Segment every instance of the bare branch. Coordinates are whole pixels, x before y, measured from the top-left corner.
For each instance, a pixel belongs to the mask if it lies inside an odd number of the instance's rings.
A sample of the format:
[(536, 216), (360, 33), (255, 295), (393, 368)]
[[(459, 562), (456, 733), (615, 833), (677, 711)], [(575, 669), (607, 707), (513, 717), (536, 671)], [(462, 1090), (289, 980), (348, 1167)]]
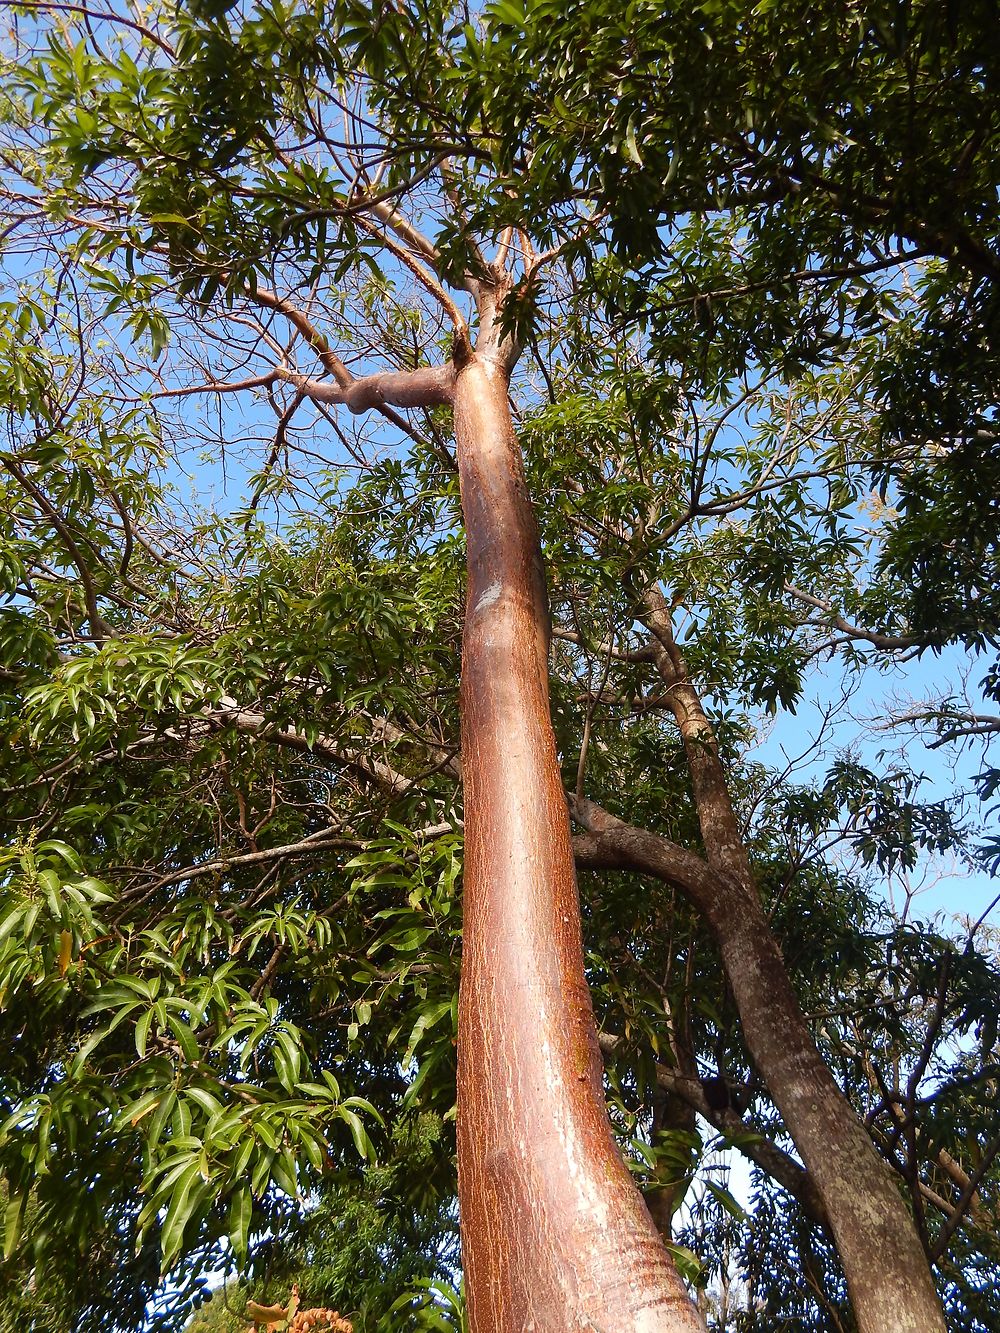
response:
[(206, 721), (217, 725), (227, 723), (243, 731), (258, 735), (277, 744), (321, 757), (357, 770), (381, 788), (395, 795), (405, 794), (413, 787), (416, 780), (408, 777), (371, 755), (363, 745), (337, 740), (327, 735), (312, 737), (293, 727), (281, 729), (271, 725), (263, 714), (240, 708), (235, 700), (224, 699), (222, 708), (218, 712), (207, 717)]
[(277, 371), (271, 371), (264, 375), (252, 377), (239, 381), (215, 381), (174, 389), (158, 391), (152, 395), (152, 399), (179, 398), (202, 393), (229, 393), (269, 387), (282, 378)]
[(887, 651), (899, 651), (915, 647), (921, 642), (914, 636), (894, 636), (866, 630), (848, 621), (842, 616), (834, 612), (832, 604), (801, 589), (790, 583), (785, 583), (784, 588), (786, 593), (803, 604), (820, 611), (828, 618), (828, 623), (850, 639), (858, 639), (869, 643), (875, 647)]
[[(954, 723), (935, 740), (928, 743), (928, 748), (938, 748), (955, 740), (994, 734), (1000, 732), (1000, 716), (969, 713), (955, 716)], [(936, 720), (942, 722), (949, 714), (939, 714)], [(929, 715), (926, 720), (932, 720), (933, 715)]]
[(386, 247), (413, 275), (417, 280), (441, 306), (448, 316), (458, 334), (468, 337), (468, 326), (466, 320), (434, 274), (428, 271), (407, 247), (397, 242), (385, 231), (360, 215), (357, 220), (359, 226), (379, 238)]
[(306, 855), (313, 855), (337, 848), (355, 850), (365, 845), (357, 840), (330, 836), (330, 831), (324, 829), (297, 842), (258, 851), (191, 865), (158, 878), (152, 886), (142, 885), (143, 893), (155, 891), (179, 882), (184, 882), (209, 875), (227, 873), (232, 869)]
[(101, 614), (98, 604), (97, 591), (90, 568), (78, 543), (67, 521), (41, 488), (29, 477), (15, 455), (3, 451), (0, 455), (0, 461), (46, 516), (59, 534), (79, 574), (82, 593), (93, 635), (98, 639), (111, 637), (111, 630)]
[(259, 288), (249, 298), (258, 304), (283, 314), (301, 334), (317, 354), (325, 369), (341, 387), (348, 387), (354, 378), (348, 369), (332, 350), (327, 339), (303, 311), (292, 302), (267, 289)]
[(36, 9), (50, 11), (76, 13), (91, 19), (114, 23), (137, 32), (151, 41), (173, 59), (177, 56), (174, 49), (167, 41), (145, 25), (116, 13), (77, 3), (68, 3), (62, 0), (7, 0), (2, 0), (4, 7)]
[(318, 403), (344, 404), (355, 414), (389, 405), (406, 408), (445, 405), (451, 403), (455, 374), (454, 365), (450, 364), (419, 368), (409, 371), (383, 372), (351, 380), (345, 385), (313, 380), (285, 367), (276, 368), (275, 376), (293, 385)]
[(982, 1152), (980, 1161), (974, 1172), (970, 1174), (968, 1181), (955, 1205), (953, 1214), (946, 1219), (932, 1249), (931, 1258), (936, 1263), (945, 1252), (953, 1234), (970, 1206), (978, 1188), (1000, 1152), (1000, 1134), (992, 1139)]
[[(420, 255), (437, 269), (440, 259), (440, 254), (435, 245), (407, 218), (390, 201), (391, 195), (398, 195), (399, 190), (376, 197), (367, 198), (363, 193), (356, 194), (356, 207), (350, 210), (369, 212), (387, 227), (415, 253)], [(421, 175), (429, 175), (441, 161), (429, 163)]]
[(618, 648), (611, 642), (606, 640), (596, 645), (588, 644), (583, 635), (576, 631), (560, 626), (553, 626), (551, 633), (552, 638), (579, 645), (595, 655), (611, 657), (615, 660), (632, 663), (653, 661), (654, 656), (653, 649), (648, 646), (632, 650)]
[[(297, 842), (228, 857), (220, 857), (213, 861), (194, 864), (172, 872), (157, 879), (153, 885), (141, 885), (141, 891), (145, 895), (176, 883), (184, 882), (209, 875), (229, 873), (232, 869), (321, 853), (331, 850), (358, 850), (368, 845), (365, 841), (337, 836), (333, 829), (321, 829)], [(455, 830), (451, 823), (441, 823), (415, 831), (415, 836), (427, 839), (438, 837)]]

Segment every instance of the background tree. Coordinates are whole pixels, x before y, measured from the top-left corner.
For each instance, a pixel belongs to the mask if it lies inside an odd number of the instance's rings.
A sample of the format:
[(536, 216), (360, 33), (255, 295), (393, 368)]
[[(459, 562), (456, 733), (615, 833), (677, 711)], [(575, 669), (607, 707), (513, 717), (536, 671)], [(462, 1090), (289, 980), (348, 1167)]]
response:
[[(831, 229), (860, 228), (818, 196), (789, 279), (772, 210), (796, 236), (795, 190), (777, 198), (695, 200), (648, 161), (647, 139), (673, 142), (655, 78), (615, 65), (624, 49), (679, 64), (640, 5), (640, 44), (597, 6), (569, 15), (590, 38), (594, 82), (580, 103), (545, 82), (577, 71), (559, 14), (498, 7), (481, 33), (442, 10), (165, 11), (154, 20), (18, 6), (8, 112), (8, 274), (26, 298), (5, 332), (9, 732), (9, 866), (3, 922), (6, 1016), (14, 1054), (7, 1086), (8, 1259), (88, 1247), (60, 1278), (81, 1317), (136, 1323), (164, 1262), (186, 1292), (229, 1231), (235, 1258), (273, 1264), (273, 1241), (301, 1230), (304, 1197), (343, 1219), (366, 1188), (392, 1196), (360, 1159), (399, 1152), (421, 1115), (416, 1277), (453, 1270), (450, 1147), (460, 791), (455, 699), (460, 595), (459, 508), (447, 417), (435, 406), (475, 345), (525, 353), (511, 385), (547, 551), (556, 632), (552, 681), (557, 747), (578, 820), (591, 983), (613, 1072), (612, 1106), (661, 1229), (668, 1230), (709, 1124), (766, 1171), (749, 1228), (710, 1190), (685, 1235), (726, 1280), (735, 1254), (748, 1274), (747, 1327), (801, 1314), (823, 1328), (849, 1320), (831, 1224), (863, 1327), (932, 1327), (924, 1274), (932, 1258), (956, 1328), (983, 1318), (976, 1265), (990, 1264), (996, 1130), (984, 1092), (996, 1070), (995, 969), (981, 928), (955, 944), (889, 920), (828, 855), (839, 843), (882, 872), (962, 840), (946, 807), (921, 805), (916, 778), (841, 759), (815, 790), (799, 790), (747, 763), (748, 710), (795, 706), (809, 662), (839, 646), (854, 670), (969, 628), (925, 628), (899, 572), (920, 543), (890, 502), (938, 458), (941, 441), (889, 436), (878, 384), (901, 385), (902, 327), (926, 331), (946, 269), (866, 236), (828, 281), (814, 266)], [(720, 178), (743, 179), (721, 119), (737, 104), (744, 30), (759, 64), (781, 33), (722, 7), (679, 34), (714, 50), (729, 84), (691, 77)], [(239, 475), (241, 439), (254, 459), (239, 512), (190, 513), (176, 492), (182, 447), (200, 438)], [(797, 1116), (786, 1054), (799, 1052), (821, 1089), (822, 1124)], [(915, 1224), (816, 1055), (816, 1040), (909, 1196)], [(365, 1272), (360, 1259), (349, 1308), (411, 1327)], [(897, 1265), (853, 1221), (874, 1186)], [(872, 42), (837, 11), (828, 38), (863, 64)], [(380, 410), (387, 425), (348, 427), (332, 406)], [(505, 59), (539, 76), (512, 106)], [(621, 81), (610, 118), (594, 114), (603, 77)], [(804, 133), (780, 103), (778, 156)], [(803, 1024), (770, 932), (774, 924), (810, 1025)], [(312, 456), (333, 431), (344, 449), (333, 471)], [(951, 584), (991, 558), (988, 529)], [(646, 213), (675, 226), (661, 255), (661, 233), (631, 226)], [(794, 57), (812, 105), (813, 48)], [(747, 237), (758, 238), (760, 277), (746, 278)], [(788, 1281), (787, 1254), (797, 1256), (812, 1295)], [(777, 1211), (779, 1246), (760, 1239)], [(809, 1171), (786, 1152), (791, 1130)]]

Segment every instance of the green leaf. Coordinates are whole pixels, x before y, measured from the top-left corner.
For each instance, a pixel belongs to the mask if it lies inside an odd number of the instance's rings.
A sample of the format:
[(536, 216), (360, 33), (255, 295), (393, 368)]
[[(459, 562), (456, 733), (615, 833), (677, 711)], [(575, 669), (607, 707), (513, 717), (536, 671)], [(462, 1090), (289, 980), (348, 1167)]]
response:
[(747, 1222), (747, 1214), (734, 1197), (730, 1191), (710, 1180), (705, 1180), (705, 1186), (712, 1195), (733, 1218), (742, 1223)]
[(359, 1155), (367, 1161), (375, 1162), (375, 1154), (373, 1146), (361, 1120), (355, 1111), (343, 1104), (336, 1113), (348, 1126), (356, 1149)]
[(27, 1190), (22, 1189), (10, 1193), (4, 1216), (4, 1241), (3, 1256), (5, 1261), (10, 1260), (16, 1250), (20, 1237), (28, 1194)]
[(211, 1093), (206, 1089), (199, 1087), (188, 1087), (185, 1091), (188, 1098), (196, 1103), (211, 1117), (219, 1115), (223, 1109), (223, 1104)]
[(239, 1266), (246, 1264), (248, 1246), (249, 1230), (253, 1212), (253, 1199), (249, 1186), (243, 1185), (233, 1195), (230, 1202), (227, 1233)]
[(168, 1203), (161, 1233), (161, 1247), (164, 1269), (168, 1268), (181, 1251), (185, 1230), (204, 1192), (204, 1183), (200, 1163), (196, 1161), (190, 1164), (178, 1178)]
[(136, 1023), (135, 1030), (135, 1045), (137, 1053), (141, 1059), (146, 1055), (150, 1028), (153, 1015), (153, 1009), (147, 1009), (140, 1016)]
[(641, 153), (640, 154), (636, 136), (636, 124), (634, 118), (628, 122), (626, 130), (624, 143), (627, 156), (636, 166), (641, 167), (644, 165)]
[(155, 225), (171, 224), (183, 226), (189, 228), (193, 228), (194, 224), (187, 218), (175, 213), (156, 213), (151, 215), (146, 219), (150, 224)]

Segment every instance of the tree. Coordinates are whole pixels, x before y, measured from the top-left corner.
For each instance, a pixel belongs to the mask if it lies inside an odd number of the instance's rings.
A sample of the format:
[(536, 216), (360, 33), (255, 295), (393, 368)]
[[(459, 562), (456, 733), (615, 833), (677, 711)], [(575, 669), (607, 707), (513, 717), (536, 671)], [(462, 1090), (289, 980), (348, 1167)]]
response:
[[(480, 113), (496, 126), (508, 192), (529, 215), (560, 199), (590, 199), (610, 228), (616, 255), (642, 274), (616, 269), (606, 291), (619, 316), (644, 328), (662, 365), (681, 366), (691, 393), (741, 374), (748, 362), (781, 367), (793, 379), (805, 368), (841, 366), (868, 377), (866, 428), (870, 452), (857, 451), (883, 496), (891, 494), (900, 515), (886, 535), (881, 568), (916, 648), (958, 641), (980, 651), (996, 639), (995, 510), (996, 400), (997, 243), (992, 149), (999, 131), (995, 56), (982, 39), (998, 30), (991, 6), (966, 6), (961, 15), (932, 4), (755, 7), (715, 0), (662, 25), (656, 6), (537, 5), (501, 10), (481, 51)], [(995, 733), (994, 722), (949, 702), (921, 720), (938, 723), (947, 741)], [(987, 697), (995, 699), (995, 668), (981, 682)], [(885, 578), (872, 613), (887, 614)], [(541, 169), (525, 170), (546, 139)]]
[[(943, 270), (928, 266), (924, 293), (860, 280), (918, 262), (841, 219), (827, 190), (753, 250), (739, 310), (713, 315), (713, 284), (754, 222), (754, 189), (721, 124), (740, 83), (696, 85), (695, 183), (715, 175), (739, 186), (720, 220), (680, 185), (643, 151), (673, 124), (655, 81), (635, 92), (616, 61), (632, 39), (611, 13), (497, 6), (481, 32), (441, 7), (162, 11), (154, 18), (22, 4), (8, 124), (10, 274), (32, 292), (9, 331), (3, 370), (14, 438), (7, 452), (12, 742), (5, 974), (15, 1051), (5, 1132), (10, 1258), (30, 1194), (40, 1212), (26, 1237), (41, 1254), (53, 1235), (101, 1230), (90, 1310), (122, 1238), (140, 1255), (119, 1319), (137, 1319), (162, 1261), (204, 1262), (227, 1230), (241, 1259), (253, 1234), (295, 1228), (301, 1190), (324, 1188), (339, 1207), (357, 1176), (337, 1136), (370, 1158), (378, 1123), (419, 1108), (448, 1122), (459, 810), (464, 814), (463, 961), (458, 1060), (459, 1200), (472, 1326), (701, 1326), (617, 1150), (607, 1116), (581, 939), (573, 865), (609, 869), (616, 929), (638, 917), (620, 872), (640, 873), (686, 896), (696, 915), (667, 896), (650, 924), (668, 941), (667, 981), (650, 986), (646, 960), (592, 962), (608, 1053), (619, 1051), (612, 996), (649, 1043), (619, 1097), (622, 1121), (650, 1132), (649, 1204), (668, 1235), (699, 1113), (736, 1140), (748, 1133), (730, 1091), (730, 1063), (745, 1068), (748, 1097), (773, 1099), (772, 1137), (744, 1145), (804, 1209), (821, 1305), (842, 1302), (831, 1234), (861, 1329), (943, 1328), (927, 1262), (985, 1198), (995, 1147), (970, 1169), (915, 1124), (934, 1055), (942, 1105), (993, 1077), (996, 1030), (989, 957), (940, 942), (939, 982), (930, 989), (904, 929), (893, 930), (883, 982), (897, 1055), (895, 1084), (852, 1086), (881, 1037), (852, 1052), (828, 1037), (843, 1085), (892, 1126), (880, 1148), (906, 1182), (916, 1217), (819, 1052), (759, 893), (823, 906), (830, 936), (839, 878), (760, 824), (748, 839), (740, 815), (757, 804), (819, 837), (846, 807), (860, 855), (886, 868), (959, 838), (946, 810), (916, 801), (913, 782), (842, 763), (819, 792), (769, 796), (738, 756), (739, 725), (714, 705), (794, 704), (817, 625), (830, 620), (856, 660), (970, 633), (968, 619), (917, 620), (899, 575), (923, 539), (890, 516), (866, 549), (856, 534), (860, 484), (879, 475), (908, 495), (928, 466), (909, 438), (892, 444), (868, 391), (872, 366), (900, 368), (898, 322), (931, 327)], [(274, 436), (236, 521), (179, 517), (168, 496), (170, 441), (200, 427), (191, 402), (218, 402), (220, 445), (241, 431), (237, 396), (254, 394), (249, 433), (272, 410)], [(364, 468), (385, 437), (347, 434), (331, 407), (378, 415), (408, 443), (350, 486), (313, 469), (314, 498), (270, 535), (260, 514), (292, 492), (296, 463), (283, 470), (305, 410)], [(468, 548), (460, 761), (453, 693), (459, 603), (456, 478)], [(718, 43), (740, 72), (743, 7), (719, 7), (683, 38)], [(564, 18), (601, 36), (582, 108)], [(528, 493), (546, 499), (540, 515), (557, 619), (552, 730), (543, 550)], [(675, 226), (668, 258), (694, 283), (680, 298), (644, 212)], [(823, 245), (845, 269), (804, 309)], [(804, 136), (794, 108), (777, 105), (778, 155)], [(801, 201), (769, 164), (759, 206)], [(952, 1203), (929, 1182), (947, 1158), (964, 1174)], [(539, 77), (515, 98), (505, 64), (527, 58)], [(525, 402), (526, 484), (507, 400)], [(798, 52), (806, 103), (816, 94), (820, 55)], [(984, 564), (978, 547), (947, 572), (952, 591)], [(776, 285), (791, 236), (803, 250), (796, 280)], [(981, 1112), (975, 1096), (943, 1134), (949, 1145)], [(605, 120), (593, 112), (599, 79), (618, 80)], [(450, 1187), (439, 1182), (419, 1211), (441, 1218)], [(818, 990), (857, 986), (828, 963)], [(845, 936), (871, 943), (868, 906)], [(922, 1213), (928, 1189), (944, 1204), (937, 1228)], [(969, 1288), (961, 1264), (943, 1277), (949, 1294)], [(777, 36), (765, 17), (750, 67)], [(976, 1023), (982, 1043), (971, 1063), (961, 1041)], [(678, 308), (714, 334), (694, 339)], [(806, 1171), (776, 1143), (790, 1133)], [(582, 835), (571, 843), (565, 788)]]

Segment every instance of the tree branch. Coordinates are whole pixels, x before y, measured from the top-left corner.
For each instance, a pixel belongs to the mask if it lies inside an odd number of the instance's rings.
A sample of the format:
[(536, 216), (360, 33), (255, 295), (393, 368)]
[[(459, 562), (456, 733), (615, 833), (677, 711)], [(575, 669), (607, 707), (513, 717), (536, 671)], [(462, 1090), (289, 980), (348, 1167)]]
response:
[(356, 850), (366, 845), (358, 840), (330, 836), (329, 830), (322, 830), (297, 842), (249, 853), (219, 858), (213, 861), (194, 864), (160, 877), (152, 886), (143, 885), (142, 893), (153, 892), (179, 882), (186, 881), (216, 873), (225, 873), (234, 868), (265, 863), (286, 858), (314, 854), (336, 848)]
[[(719, 909), (722, 899), (720, 880), (722, 872), (713, 869), (699, 856), (651, 831), (628, 825), (588, 799), (569, 796), (571, 815), (587, 832), (587, 836), (574, 838), (574, 854), (578, 867), (590, 869), (630, 869), (651, 875), (683, 893), (696, 909), (711, 919)], [(739, 889), (735, 882), (729, 886), (731, 891)]]
[(373, 408), (382, 409), (387, 405), (408, 408), (451, 404), (455, 373), (454, 367), (451, 363), (401, 372), (383, 372), (348, 381), (346, 385), (313, 380), (285, 367), (278, 367), (275, 372), (276, 377), (292, 384), (316, 402), (346, 405), (352, 413), (358, 414)]
[(132, 30), (147, 38), (174, 60), (177, 56), (174, 48), (163, 38), (146, 26), (138, 22), (111, 11), (93, 8), (89, 5), (53, 0), (16, 0), (17, 7), (79, 14), (91, 19), (114, 23)]
[[(285, 316), (317, 354), (323, 367), (344, 393), (381, 376), (355, 378), (331, 348), (328, 340), (305, 313), (291, 301), (267, 289), (258, 288), (250, 299)], [(350, 410), (360, 412), (372, 407), (381, 411), (382, 415), (400, 430), (413, 437), (411, 426), (389, 404), (395, 400), (388, 393), (385, 398), (362, 404)], [(346, 398), (328, 397), (307, 391), (308, 396), (319, 402), (347, 402)], [(423, 406), (438, 405), (434, 402), (404, 403), (397, 402), (396, 406)], [(288, 379), (288, 374), (273, 371), (274, 378)], [(398, 377), (419, 372), (397, 372)], [(449, 395), (440, 401), (450, 401), (450, 384)], [(320, 383), (309, 380), (309, 384)]]
[(408, 777), (364, 751), (361, 745), (343, 744), (326, 735), (310, 738), (296, 728), (280, 729), (271, 725), (263, 714), (240, 708), (235, 700), (224, 699), (222, 709), (207, 716), (205, 720), (214, 725), (229, 724), (246, 733), (257, 735), (276, 744), (331, 760), (359, 771), (381, 788), (396, 796), (406, 794), (414, 786), (416, 779)]
[[(758, 1166), (795, 1198), (810, 1219), (828, 1231), (829, 1225), (823, 1202), (808, 1172), (789, 1154), (761, 1135), (731, 1107), (715, 1108), (709, 1101), (702, 1081), (696, 1077), (685, 1075), (656, 1062), (655, 1077), (658, 1086), (666, 1092), (680, 1097), (740, 1151), (746, 1158)], [(598, 1042), (605, 1058), (614, 1054), (621, 1041), (620, 1037), (600, 1033)]]
[(917, 646), (920, 641), (914, 636), (893, 636), (863, 629), (833, 611), (832, 604), (801, 589), (790, 583), (784, 583), (785, 592), (798, 601), (822, 612), (829, 618), (829, 624), (851, 639), (858, 639), (869, 643), (875, 647), (887, 651), (899, 651)]
[(268, 388), (283, 377), (273, 370), (263, 375), (250, 377), (239, 381), (214, 381), (173, 389), (160, 390), (151, 395), (154, 400), (169, 398), (179, 398), (201, 393), (224, 393), (244, 391), (257, 388)]
[(931, 1258), (936, 1264), (945, 1252), (953, 1234), (969, 1208), (980, 1184), (986, 1175), (1000, 1151), (1000, 1136), (996, 1136), (985, 1148), (975, 1171), (969, 1176), (968, 1181), (954, 1207), (954, 1212), (946, 1219), (931, 1251)]
[[(468, 326), (464, 317), (435, 275), (427, 270), (406, 246), (395, 241), (384, 231), (363, 216), (358, 216), (357, 222), (363, 229), (378, 237), (386, 247), (413, 275), (417, 280), (439, 304), (449, 317), (456, 332), (463, 337), (468, 337)], [(427, 244), (421, 236), (420, 240)]]
[(344, 389), (351, 384), (354, 377), (332, 350), (326, 337), (301, 309), (288, 300), (267, 289), (259, 288), (247, 298), (258, 304), (284, 315), (317, 354), (326, 371)]
[(653, 649), (649, 646), (631, 650), (616, 647), (613, 642), (605, 640), (596, 645), (588, 644), (582, 633), (559, 626), (553, 626), (551, 630), (551, 638), (577, 644), (596, 656), (610, 657), (616, 660), (632, 663), (653, 661), (654, 657)]

